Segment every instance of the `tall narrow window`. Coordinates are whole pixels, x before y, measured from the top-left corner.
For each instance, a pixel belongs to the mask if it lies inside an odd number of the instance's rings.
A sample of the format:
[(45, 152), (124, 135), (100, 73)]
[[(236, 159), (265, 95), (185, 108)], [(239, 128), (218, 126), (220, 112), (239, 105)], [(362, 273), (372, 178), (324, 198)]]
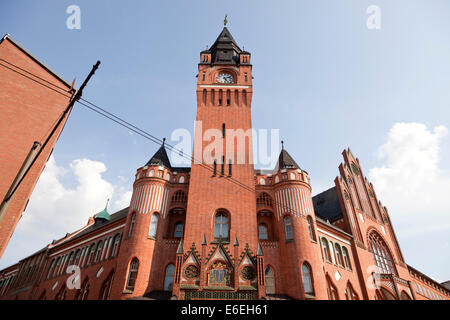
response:
[(228, 169), (228, 175), (231, 176), (232, 174), (232, 160), (229, 160)]
[(127, 287), (126, 285), (127, 290), (134, 291), (135, 283), (137, 278), (139, 265), (139, 262), (137, 258), (135, 258), (131, 261), (128, 276)]
[(340, 245), (336, 243), (335, 245), (335, 249), (336, 253), (337, 262), (340, 266), (344, 266), (342, 254), (342, 251)]
[(326, 238), (322, 238), (321, 243), (322, 241), (322, 246), (325, 260), (329, 262), (331, 262), (331, 255), (328, 240)]
[(342, 247), (343, 253), (344, 263), (345, 261), (345, 267), (351, 270), (352, 269), (349, 256), (349, 253), (346, 247)]
[(245, 80), (246, 83), (248, 79), (247, 73), (244, 74)]
[[(202, 76), (202, 80), (205, 81), (205, 72), (203, 72)], [(205, 57), (206, 59), (206, 56)], [(205, 60), (205, 62), (206, 62), (206, 61)]]
[(108, 300), (109, 298), (113, 280), (114, 276), (114, 273), (111, 273), (105, 281), (104, 281), (100, 290), (100, 297), (99, 295), (100, 300)]
[(155, 213), (153, 213), (151, 219), (149, 233), (149, 237), (151, 237), (155, 238), (156, 236), (157, 227), (158, 223), (158, 215)]
[(338, 292), (337, 291), (336, 287), (332, 284), (331, 280), (327, 274), (326, 278), (327, 282), (327, 289), (329, 300), (339, 300)]
[(222, 137), (225, 138), (225, 123), (223, 123), (222, 126)]
[(310, 215), (309, 217), (308, 215), (307, 220), (308, 228), (310, 239), (314, 241), (316, 240), (314, 230), (313, 221)]
[(265, 283), (266, 293), (267, 295), (274, 294), (275, 294), (275, 279), (273, 270), (268, 266), (267, 266), (265, 270)]
[(114, 237), (113, 242), (113, 247), (111, 255), (111, 257), (115, 257), (117, 255), (120, 242), (121, 238), (121, 236), (120, 234), (116, 234)]
[(129, 230), (128, 235), (128, 237), (131, 237), (133, 230), (136, 218), (136, 214), (133, 214), (131, 218)]
[(311, 267), (305, 261), (302, 266), (302, 273), (304, 288), (305, 294), (314, 295), (313, 281), (312, 280)]
[(227, 90), (226, 97), (226, 105), (229, 106), (230, 106), (231, 97), (230, 94), (230, 90)]
[(202, 99), (203, 105), (206, 105), (207, 99), (207, 91), (205, 88), (203, 91), (203, 95)]
[(220, 88), (219, 93), (218, 105), (221, 106), (222, 106), (223, 92)]
[(175, 238), (179, 238), (183, 237), (183, 231), (184, 227), (183, 223), (179, 222), (177, 223), (176, 224), (174, 230), (174, 236)]
[(53, 259), (50, 263), (49, 269), (48, 271), (47, 278), (48, 280), (51, 276), (53, 269), (53, 268), (55, 264), (55, 260)]
[(218, 161), (214, 160), (213, 167), (213, 174), (216, 175), (217, 171), (217, 162)]
[(225, 158), (226, 157), (222, 156), (221, 170), (221, 174), (223, 177), (224, 174), (224, 170)]
[(259, 224), (258, 229), (258, 238), (261, 240), (267, 240), (268, 238), (268, 233), (267, 226), (264, 224)]
[(171, 264), (167, 266), (165, 274), (164, 285), (164, 291), (172, 291), (174, 278), (175, 268), (173, 264)]
[(99, 241), (98, 245), (97, 246), (96, 254), (95, 258), (94, 263), (97, 263), (98, 262), (100, 258), (100, 254), (103, 248), (103, 241)]
[(228, 218), (227, 214), (223, 212), (220, 212), (216, 214), (214, 224), (214, 237), (217, 239), (228, 239)]
[(285, 237), (286, 240), (293, 240), (292, 219), (288, 216), (287, 215), (284, 219)]

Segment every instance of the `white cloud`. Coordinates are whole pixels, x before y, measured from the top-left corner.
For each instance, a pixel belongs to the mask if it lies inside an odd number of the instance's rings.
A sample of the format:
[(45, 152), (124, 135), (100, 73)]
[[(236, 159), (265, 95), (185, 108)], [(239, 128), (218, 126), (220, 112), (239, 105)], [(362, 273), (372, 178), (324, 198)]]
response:
[[(55, 158), (51, 155), (31, 197), (27, 208), (20, 221), (1, 261), (2, 267), (12, 264), (43, 247), (54, 239), (59, 239), (69, 232), (73, 232), (86, 224), (89, 218), (104, 208), (107, 198), (111, 199), (107, 212), (112, 213), (129, 205), (131, 194), (125, 179), (118, 177), (119, 185), (114, 185), (104, 179), (102, 175), (107, 169), (104, 163), (87, 159), (78, 159), (71, 162), (68, 169), (57, 165)], [(65, 182), (70, 182), (73, 188), (66, 187), (67, 183), (63, 183), (63, 177)]]
[(437, 126), (431, 131), (422, 123), (396, 123), (389, 132), (386, 143), (380, 147), (377, 154), (383, 165), (369, 170), (369, 177), (372, 181), (378, 196), (387, 207), (398, 233), (409, 236), (423, 234), (446, 229), (450, 231), (450, 198), (448, 194), (450, 187), (450, 172), (443, 170), (439, 167), (439, 158), (440, 147), (448, 132), (447, 128), (443, 126)]

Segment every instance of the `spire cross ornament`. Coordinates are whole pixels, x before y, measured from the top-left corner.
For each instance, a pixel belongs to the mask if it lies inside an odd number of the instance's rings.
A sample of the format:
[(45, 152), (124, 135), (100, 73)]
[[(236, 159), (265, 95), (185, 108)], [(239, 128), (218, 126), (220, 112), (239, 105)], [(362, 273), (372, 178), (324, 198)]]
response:
[(225, 14), (224, 22), (224, 26), (226, 26), (228, 22), (227, 18), (227, 14)]

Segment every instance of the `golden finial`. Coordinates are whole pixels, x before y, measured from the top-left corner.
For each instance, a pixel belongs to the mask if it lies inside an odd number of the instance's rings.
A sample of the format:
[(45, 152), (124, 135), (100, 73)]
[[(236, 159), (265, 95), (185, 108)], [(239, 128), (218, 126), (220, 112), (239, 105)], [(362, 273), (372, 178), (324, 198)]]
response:
[(225, 14), (224, 23), (225, 28), (228, 22), (227, 18), (227, 14)]

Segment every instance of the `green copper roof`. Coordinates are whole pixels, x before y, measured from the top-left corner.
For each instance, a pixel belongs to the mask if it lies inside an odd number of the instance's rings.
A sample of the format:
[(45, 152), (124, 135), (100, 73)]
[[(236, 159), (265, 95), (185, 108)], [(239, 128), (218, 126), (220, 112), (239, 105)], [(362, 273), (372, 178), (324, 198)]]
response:
[[(105, 210), (103, 210), (95, 215), (95, 219), (103, 219), (109, 221), (110, 221), (111, 218), (108, 212), (107, 211), (107, 207), (108, 203), (107, 203), (104, 209)], [(109, 203), (109, 198), (108, 201)]]

